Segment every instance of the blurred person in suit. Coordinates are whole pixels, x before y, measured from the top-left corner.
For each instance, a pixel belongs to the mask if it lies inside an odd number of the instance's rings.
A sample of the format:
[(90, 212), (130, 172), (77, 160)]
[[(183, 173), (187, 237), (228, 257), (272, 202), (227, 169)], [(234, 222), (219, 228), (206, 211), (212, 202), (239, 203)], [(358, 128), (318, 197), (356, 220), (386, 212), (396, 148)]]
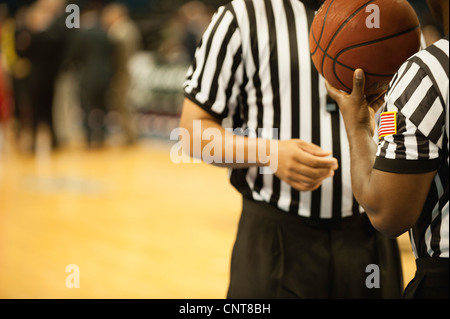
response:
[(93, 148), (104, 146), (106, 135), (106, 127), (105, 118), (110, 109), (107, 102), (107, 95), (110, 89), (113, 76), (115, 71), (116, 59), (116, 54), (115, 49), (101, 25), (100, 16), (101, 4), (94, 1), (87, 3), (81, 7), (80, 29), (75, 33), (68, 50), (65, 64), (74, 66), (77, 74), (78, 84), (78, 93), (79, 99), (83, 113), (83, 125), (85, 130), (87, 146)]
[(181, 42), (188, 52), (190, 60), (189, 62), (193, 61), (198, 43), (199, 43), (204, 32), (207, 28), (214, 12), (211, 12), (210, 8), (201, 1), (190, 1), (181, 6), (179, 10), (178, 9), (177, 15), (183, 29)]
[(106, 31), (109, 39), (116, 48), (116, 59), (115, 72), (111, 84), (110, 97), (111, 107), (120, 117), (119, 121), (123, 132), (125, 136), (127, 145), (135, 142), (137, 133), (133, 125), (131, 104), (128, 97), (128, 93), (131, 82), (130, 74), (128, 68), (128, 63), (133, 55), (141, 48), (142, 38), (141, 33), (134, 21), (130, 18), (128, 10), (125, 5), (117, 3), (111, 3), (104, 8), (102, 12), (102, 24)]
[(29, 7), (25, 5), (20, 5), (16, 7), (8, 7), (11, 11), (11, 17), (3, 22), (2, 29), (1, 47), (2, 49), (2, 61), (4, 70), (8, 75), (11, 81), (12, 93), (14, 100), (14, 106), (12, 116), (12, 125), (15, 141), (20, 151), (30, 151), (32, 143), (32, 134), (33, 120), (31, 102), (31, 97), (29, 93), (29, 80), (31, 69), (31, 64), (28, 55), (28, 50), (31, 40), (31, 35), (26, 23)]
[(64, 55), (67, 34), (65, 32), (65, 28), (62, 22), (65, 2), (64, 0), (39, 0), (28, 8), (26, 15), (25, 23), (29, 41), (23, 52), (30, 62), (30, 72), (27, 79), (28, 83), (27, 89), (30, 99), (32, 122), (32, 139), (31, 150), (36, 152), (39, 135), (45, 130), (48, 132), (50, 140), (50, 147), (54, 149), (58, 147), (58, 139), (54, 128), (53, 107), (53, 102), (55, 87), (55, 83), (60, 70)]
[(161, 42), (157, 50), (157, 57), (160, 62), (170, 64), (174, 63), (181, 64), (190, 64), (194, 58), (195, 52), (203, 34), (210, 22), (213, 13), (207, 5), (200, 1), (189, 1), (180, 7), (167, 22), (161, 31)]

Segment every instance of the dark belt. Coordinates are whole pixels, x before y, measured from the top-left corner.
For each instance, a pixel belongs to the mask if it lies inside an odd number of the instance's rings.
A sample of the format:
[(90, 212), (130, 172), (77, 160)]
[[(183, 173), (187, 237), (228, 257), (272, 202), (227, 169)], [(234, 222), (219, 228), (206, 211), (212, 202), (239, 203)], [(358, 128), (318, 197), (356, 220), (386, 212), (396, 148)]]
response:
[(416, 259), (416, 262), (417, 270), (421, 271), (421, 270), (425, 271), (430, 270), (444, 270), (449, 271), (449, 258), (424, 257)]
[(258, 201), (253, 200), (243, 197), (243, 210), (250, 212), (254, 212), (265, 218), (269, 218), (280, 223), (290, 223), (306, 225), (312, 227), (330, 229), (343, 229), (352, 228), (371, 227), (370, 221), (365, 213), (352, 215), (352, 216), (335, 219), (323, 219), (306, 217), (286, 212), (266, 202)]

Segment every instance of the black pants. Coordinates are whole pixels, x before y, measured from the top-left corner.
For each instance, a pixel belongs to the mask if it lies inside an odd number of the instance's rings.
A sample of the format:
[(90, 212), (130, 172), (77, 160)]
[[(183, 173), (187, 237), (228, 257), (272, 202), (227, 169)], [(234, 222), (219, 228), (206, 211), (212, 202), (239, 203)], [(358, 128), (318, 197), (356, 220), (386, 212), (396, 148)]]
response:
[(239, 224), (238, 232), (232, 255), (228, 298), (233, 299), (247, 298), (251, 299), (298, 298), (402, 298), (403, 284), (400, 256), (396, 240), (387, 238), (374, 230), (365, 214), (347, 218), (337, 224), (333, 223), (325, 224), (285, 213), (268, 204), (244, 199), (242, 215)]
[(108, 91), (108, 87), (105, 83), (103, 86), (100, 80), (99, 83), (95, 85), (93, 84), (89, 86), (90, 82), (80, 84), (80, 101), (83, 112), (83, 125), (85, 130), (86, 138), (88, 146), (103, 146), (106, 138), (106, 125), (105, 120), (108, 109), (106, 101), (106, 96)]
[(416, 259), (416, 263), (417, 269), (414, 277), (405, 290), (404, 297), (406, 299), (449, 299), (449, 258), (420, 258)]

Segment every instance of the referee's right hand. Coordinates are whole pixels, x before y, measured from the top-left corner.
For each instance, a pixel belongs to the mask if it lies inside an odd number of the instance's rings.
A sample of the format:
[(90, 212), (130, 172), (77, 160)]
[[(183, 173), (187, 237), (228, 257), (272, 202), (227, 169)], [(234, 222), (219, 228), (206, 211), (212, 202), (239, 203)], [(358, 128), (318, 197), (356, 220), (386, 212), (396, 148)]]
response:
[(329, 157), (332, 153), (322, 150), (319, 146), (297, 139), (283, 140), (278, 142), (278, 167), (275, 175), (279, 178), (284, 181), (292, 187), (300, 191), (313, 191), (320, 187), (324, 179), (334, 176), (334, 172), (338, 169), (338, 163), (336, 158)]

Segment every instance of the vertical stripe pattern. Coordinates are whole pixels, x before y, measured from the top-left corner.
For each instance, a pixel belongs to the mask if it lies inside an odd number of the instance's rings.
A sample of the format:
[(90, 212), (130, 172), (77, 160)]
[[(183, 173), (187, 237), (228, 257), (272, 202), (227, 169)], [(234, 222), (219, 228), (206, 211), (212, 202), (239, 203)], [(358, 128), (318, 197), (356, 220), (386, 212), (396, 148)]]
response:
[[(389, 113), (382, 113), (380, 128), (382, 134), (377, 153), (377, 157), (393, 160), (406, 160), (417, 164), (415, 169), (419, 172), (428, 161), (436, 161), (436, 173), (422, 212), (416, 224), (410, 231), (410, 236), (415, 257), (449, 257), (449, 151), (449, 125), (448, 120), (449, 103), (448, 99), (449, 89), (449, 44), (448, 36), (412, 57), (400, 68), (390, 84), (389, 90), (386, 96), (386, 104), (383, 111)], [(401, 168), (386, 169), (391, 172), (402, 173)]]
[[(325, 150), (332, 151), (342, 167), (347, 167), (325, 181), (319, 189), (313, 192), (299, 192), (274, 175), (260, 174), (258, 168), (231, 170), (230, 177), (231, 183), (247, 198), (267, 202), (287, 213), (318, 219), (337, 219), (359, 213), (360, 208), (353, 198), (349, 175), (349, 151), (342, 119), (338, 112), (328, 112), (326, 108), (327, 97), (323, 79), (312, 65), (309, 47), (309, 31), (315, 12), (298, 0), (235, 0), (217, 10), (198, 47), (194, 61), (189, 69), (184, 87), (185, 96), (214, 116), (220, 119), (229, 118), (234, 127), (258, 133), (258, 129), (278, 129), (278, 138), (282, 140), (299, 139), (321, 146)], [(267, 136), (258, 136), (264, 138), (271, 138)]]

